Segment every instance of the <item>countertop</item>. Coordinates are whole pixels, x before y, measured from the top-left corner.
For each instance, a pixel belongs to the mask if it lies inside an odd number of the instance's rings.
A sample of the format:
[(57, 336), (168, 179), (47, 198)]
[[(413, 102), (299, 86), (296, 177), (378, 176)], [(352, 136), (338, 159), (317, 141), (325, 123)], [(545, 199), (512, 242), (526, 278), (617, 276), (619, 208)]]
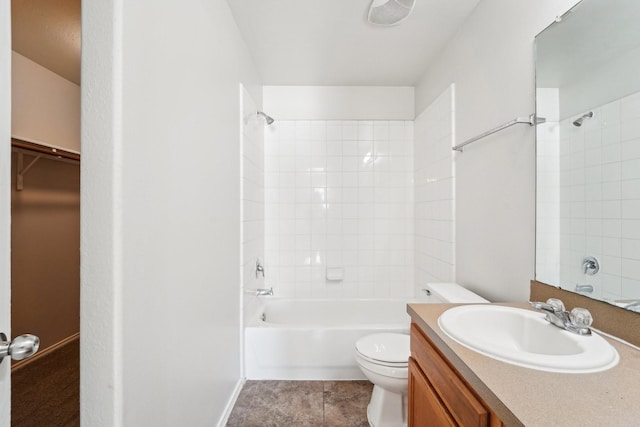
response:
[[(540, 371), (511, 365), (480, 354), (461, 345), (449, 338), (438, 326), (437, 319), (446, 310), (459, 304), (409, 304), (407, 311), (412, 319), (437, 346), (482, 398), (506, 425), (547, 426), (554, 425), (577, 426), (640, 426), (640, 351), (603, 335), (619, 353), (621, 362), (615, 367), (603, 372), (588, 374), (565, 374)], [(525, 303), (511, 303), (502, 305), (529, 309), (529, 305)]]

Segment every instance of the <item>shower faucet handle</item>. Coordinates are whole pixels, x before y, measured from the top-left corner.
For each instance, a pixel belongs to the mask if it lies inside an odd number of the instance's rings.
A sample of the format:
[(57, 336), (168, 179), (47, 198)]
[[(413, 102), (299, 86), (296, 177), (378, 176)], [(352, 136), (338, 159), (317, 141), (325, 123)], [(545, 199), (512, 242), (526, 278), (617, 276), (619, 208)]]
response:
[(599, 270), (599, 264), (598, 260), (594, 257), (592, 256), (588, 256), (583, 259), (582, 264), (583, 273), (587, 275), (595, 275)]
[(255, 269), (256, 278), (258, 278), (260, 273), (261, 273), (263, 278), (265, 277), (264, 267), (261, 264), (261, 262), (259, 258), (256, 261), (256, 271)]

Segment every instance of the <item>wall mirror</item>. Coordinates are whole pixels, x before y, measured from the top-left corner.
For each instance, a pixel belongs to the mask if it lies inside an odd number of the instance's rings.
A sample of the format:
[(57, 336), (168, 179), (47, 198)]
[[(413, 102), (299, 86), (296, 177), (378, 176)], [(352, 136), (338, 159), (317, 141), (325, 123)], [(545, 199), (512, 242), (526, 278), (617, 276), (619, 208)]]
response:
[(537, 127), (536, 280), (640, 312), (640, 24), (640, 0), (583, 0), (536, 37), (536, 110), (538, 117), (546, 117), (546, 123)]

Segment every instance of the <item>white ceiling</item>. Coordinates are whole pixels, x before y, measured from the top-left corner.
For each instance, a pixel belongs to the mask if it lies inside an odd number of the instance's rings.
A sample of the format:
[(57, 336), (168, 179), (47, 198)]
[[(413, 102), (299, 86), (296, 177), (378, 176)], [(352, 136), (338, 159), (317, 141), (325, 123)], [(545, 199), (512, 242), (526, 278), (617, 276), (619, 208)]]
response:
[(417, 0), (412, 15), (397, 26), (385, 27), (369, 25), (366, 20), (370, 0), (227, 0), (238, 26), (251, 53), (264, 85), (349, 85), (372, 86), (413, 86), (434, 57), (452, 37), (480, 0)]
[[(427, 68), (429, 63), (462, 24), (480, 0), (417, 0), (412, 14), (397, 26), (383, 27), (370, 25), (365, 21), (371, 0), (227, 0), (265, 85), (348, 85), (371, 86), (413, 86)], [(13, 49), (79, 85), (80, 79), (80, 0), (12, 0)]]

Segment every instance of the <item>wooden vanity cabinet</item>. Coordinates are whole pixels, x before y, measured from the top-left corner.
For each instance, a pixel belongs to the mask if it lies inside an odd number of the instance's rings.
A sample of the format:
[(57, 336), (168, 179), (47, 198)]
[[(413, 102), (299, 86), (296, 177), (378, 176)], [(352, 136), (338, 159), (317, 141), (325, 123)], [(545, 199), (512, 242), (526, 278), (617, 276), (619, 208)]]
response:
[(460, 375), (440, 353), (417, 325), (412, 322), (411, 331), (411, 357), (409, 361), (408, 422), (408, 427), (455, 426), (471, 427), (480, 426), (488, 426), (495, 427), (504, 425), (498, 418), (465, 382)]

